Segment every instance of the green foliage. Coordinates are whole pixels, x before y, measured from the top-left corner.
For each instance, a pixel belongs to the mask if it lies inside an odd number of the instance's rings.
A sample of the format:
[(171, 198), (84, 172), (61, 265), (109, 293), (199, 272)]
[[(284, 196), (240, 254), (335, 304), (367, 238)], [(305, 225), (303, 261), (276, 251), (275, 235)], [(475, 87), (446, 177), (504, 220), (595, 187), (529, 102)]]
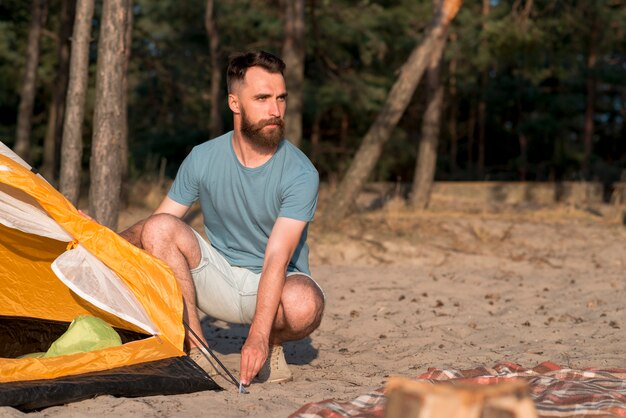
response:
[[(185, 2), (137, 0), (135, 4), (135, 23), (130, 74), (131, 93), (129, 103), (130, 133), (129, 137), (133, 159), (139, 170), (143, 168), (146, 160), (158, 155), (168, 160), (168, 174), (174, 175), (177, 167), (192, 146), (209, 139), (209, 107), (208, 92), (210, 84), (209, 51), (208, 40), (204, 25), (205, 1), (198, 0)], [(265, 2), (251, 0), (247, 1), (216, 1), (216, 16), (221, 45), (223, 66), (221, 71), (225, 72), (228, 56), (235, 52), (254, 49), (263, 49), (280, 54), (282, 26), (280, 19), (280, 9)], [(222, 111), (225, 126), (233, 126), (225, 99)], [(226, 97), (226, 86), (223, 78), (223, 97)]]
[(0, 123), (0, 140), (13, 144), (16, 112), (19, 102), (19, 90), (22, 78), (21, 70), (24, 62), (24, 41), (27, 36), (29, 22), (30, 6), (27, 2), (15, 0), (0, 2)]
[[(529, 179), (581, 178), (586, 87), (590, 75), (596, 79), (595, 130), (592, 166), (596, 178), (615, 179), (626, 166), (626, 4), (618, 1), (586, 0), (534, 0), (532, 9), (524, 11), (527, 1), (491, 0), (488, 16), (482, 17), (481, 2), (466, 1), (451, 28), (457, 40), (448, 42), (444, 58), (445, 107), (437, 178), (476, 178), (478, 126), (477, 105), (482, 98), (486, 105), (486, 178), (516, 179), (520, 170), (525, 169)], [(432, 1), (398, 0), (308, 0), (306, 8), (306, 45), (302, 148), (313, 156), (324, 180), (340, 178), (382, 106), (401, 66), (422, 38), (433, 16)], [(204, 26), (205, 0), (134, 0), (134, 31), (129, 76), (129, 138), (134, 172), (139, 173), (164, 157), (168, 163), (168, 174), (173, 176), (178, 165), (192, 146), (208, 139), (210, 68), (208, 40)], [(221, 69), (224, 74), (229, 54), (239, 51), (264, 49), (280, 55), (282, 49), (284, 0), (221, 0), (215, 2), (215, 17), (220, 35)], [(0, 137), (11, 145), (13, 139), (30, 17), (30, 1), (4, 0), (0, 2)], [(373, 180), (412, 180), (424, 106), (424, 89), (420, 86), (386, 148), (373, 175)], [(33, 133), (34, 143), (38, 145), (43, 137), (55, 68), (55, 44), (50, 36), (43, 36)], [(94, 91), (99, 11), (97, 7), (94, 22), (89, 94), (85, 116), (85, 152), (88, 157)], [(458, 152), (454, 174), (449, 154), (451, 145), (449, 125), (453, 106), (457, 113)], [(51, 2), (46, 30), (53, 34), (58, 28), (59, 2)], [(226, 87), (223, 79), (222, 122), (227, 129), (233, 124), (226, 102)], [(586, 59), (593, 41), (597, 55), (597, 65), (590, 72)], [(522, 156), (519, 142), (522, 137), (528, 141), (527, 153)], [(319, 144), (311, 143), (315, 123), (319, 129)], [(457, 95), (452, 97), (449, 89), (454, 79)], [(455, 60), (456, 72), (451, 73), (449, 63)]]
[[(20, 97), (20, 91), (24, 75), (24, 68), (26, 53), (26, 48), (31, 17), (31, 1), (0, 1), (0, 140), (11, 146), (14, 142), (17, 113)], [(42, 145), (47, 119), (49, 102), (56, 69), (56, 50), (57, 40), (48, 35), (57, 31), (59, 23), (59, 2), (49, 2), (45, 28), (48, 34), (43, 34), (40, 41), (40, 49), (35, 106), (33, 111), (32, 144), (37, 165), (37, 156), (41, 154)]]
[[(624, 133), (624, 119), (617, 114), (624, 110), (623, 81), (626, 74), (623, 31), (626, 27), (623, 6), (601, 1), (572, 1), (535, 1), (528, 15), (522, 10), (526, 2), (504, 1), (491, 2), (492, 7), (487, 18), (481, 16), (480, 4), (467, 4), (455, 23), (459, 41), (447, 51), (446, 58), (458, 61), (457, 84), (459, 88), (461, 119), (470, 119), (473, 110), (475, 116), (477, 103), (481, 96), (485, 98), (487, 111), (486, 142), (486, 161), (489, 178), (516, 178), (516, 172), (509, 169), (526, 163), (530, 179), (582, 178), (583, 145), (582, 135), (586, 102), (586, 83), (590, 75), (595, 76), (597, 82), (595, 152), (609, 148), (622, 154), (619, 165), (626, 166), (623, 155), (626, 149), (615, 145), (618, 137)], [(592, 75), (585, 67), (592, 37), (596, 36), (597, 64)], [(469, 156), (469, 133), (461, 132), (459, 148), (462, 152), (460, 164), (469, 169), (472, 162), (463, 163)], [(526, 161), (521, 161), (519, 145), (520, 135), (524, 135), (528, 141)], [(609, 134), (604, 121), (613, 124), (611, 140), (599, 132)], [(488, 76), (484, 86), (481, 78), (484, 71)], [(599, 146), (608, 140), (612, 147)], [(607, 154), (601, 157), (598, 153), (595, 158), (612, 158)], [(478, 149), (472, 148), (474, 160)], [(478, 132), (474, 131), (474, 148)], [(598, 25), (593, 27), (594, 18)]]

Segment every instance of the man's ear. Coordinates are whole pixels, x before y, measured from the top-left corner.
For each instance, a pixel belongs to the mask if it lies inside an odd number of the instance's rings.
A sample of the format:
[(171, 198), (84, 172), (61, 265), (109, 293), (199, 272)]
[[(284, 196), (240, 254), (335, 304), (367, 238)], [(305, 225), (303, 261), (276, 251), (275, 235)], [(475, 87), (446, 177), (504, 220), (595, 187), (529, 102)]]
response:
[(228, 103), (229, 107), (234, 114), (238, 114), (240, 113), (239, 100), (236, 94), (230, 93), (228, 96)]

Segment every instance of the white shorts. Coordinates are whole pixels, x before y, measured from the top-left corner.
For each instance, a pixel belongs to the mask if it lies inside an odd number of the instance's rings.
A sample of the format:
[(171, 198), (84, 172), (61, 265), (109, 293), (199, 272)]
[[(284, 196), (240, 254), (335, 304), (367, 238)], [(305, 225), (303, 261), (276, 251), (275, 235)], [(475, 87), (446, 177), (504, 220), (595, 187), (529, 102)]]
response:
[[(198, 308), (210, 317), (231, 323), (248, 324), (252, 322), (256, 307), (257, 291), (261, 275), (244, 268), (231, 266), (223, 256), (203, 239), (203, 237), (194, 230), (196, 236), (201, 249), (202, 257), (199, 265), (190, 271), (195, 284), (196, 296), (196, 301)], [(308, 274), (297, 272), (289, 272), (286, 276), (301, 275), (308, 277), (315, 282)]]

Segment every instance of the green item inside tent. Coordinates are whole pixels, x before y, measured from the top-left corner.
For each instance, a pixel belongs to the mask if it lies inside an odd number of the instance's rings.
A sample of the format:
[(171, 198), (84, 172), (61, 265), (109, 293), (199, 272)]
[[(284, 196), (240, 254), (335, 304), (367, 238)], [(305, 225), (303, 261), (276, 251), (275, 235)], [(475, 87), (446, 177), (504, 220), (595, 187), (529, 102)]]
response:
[(66, 332), (53, 342), (47, 352), (43, 353), (33, 353), (22, 356), (22, 358), (46, 358), (72, 354), (82, 352), (88, 352), (115, 346), (118, 346), (122, 344), (119, 334), (109, 325), (101, 319), (93, 316), (78, 316), (72, 322)]

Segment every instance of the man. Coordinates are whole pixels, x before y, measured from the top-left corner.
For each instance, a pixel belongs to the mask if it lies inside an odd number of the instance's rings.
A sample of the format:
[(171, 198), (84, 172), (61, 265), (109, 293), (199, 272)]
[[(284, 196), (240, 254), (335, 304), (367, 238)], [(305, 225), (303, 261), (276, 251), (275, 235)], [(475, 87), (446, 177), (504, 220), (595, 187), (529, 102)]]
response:
[[(306, 241), (307, 229), (316, 208), (319, 179), (317, 171), (303, 153), (282, 137), (287, 94), (283, 74), (285, 63), (266, 51), (235, 56), (229, 64), (227, 76), (229, 106), (233, 113), (234, 131), (194, 147), (184, 161), (167, 196), (151, 216), (121, 233), (126, 239), (167, 263), (173, 271), (182, 291), (184, 302), (184, 319), (198, 336), (202, 336), (197, 307), (212, 317), (229, 322), (250, 324), (249, 334), (242, 349), (240, 381), (248, 386), (256, 375), (259, 380), (274, 382), (290, 380), (292, 376), (284, 358), (281, 343), (304, 338), (319, 326), (324, 306), (324, 294), (310, 276)], [(181, 220), (191, 205), (199, 199), (210, 245)], [(206, 370), (209, 366), (199, 351), (197, 342), (187, 334), (186, 340), (192, 358)]]

